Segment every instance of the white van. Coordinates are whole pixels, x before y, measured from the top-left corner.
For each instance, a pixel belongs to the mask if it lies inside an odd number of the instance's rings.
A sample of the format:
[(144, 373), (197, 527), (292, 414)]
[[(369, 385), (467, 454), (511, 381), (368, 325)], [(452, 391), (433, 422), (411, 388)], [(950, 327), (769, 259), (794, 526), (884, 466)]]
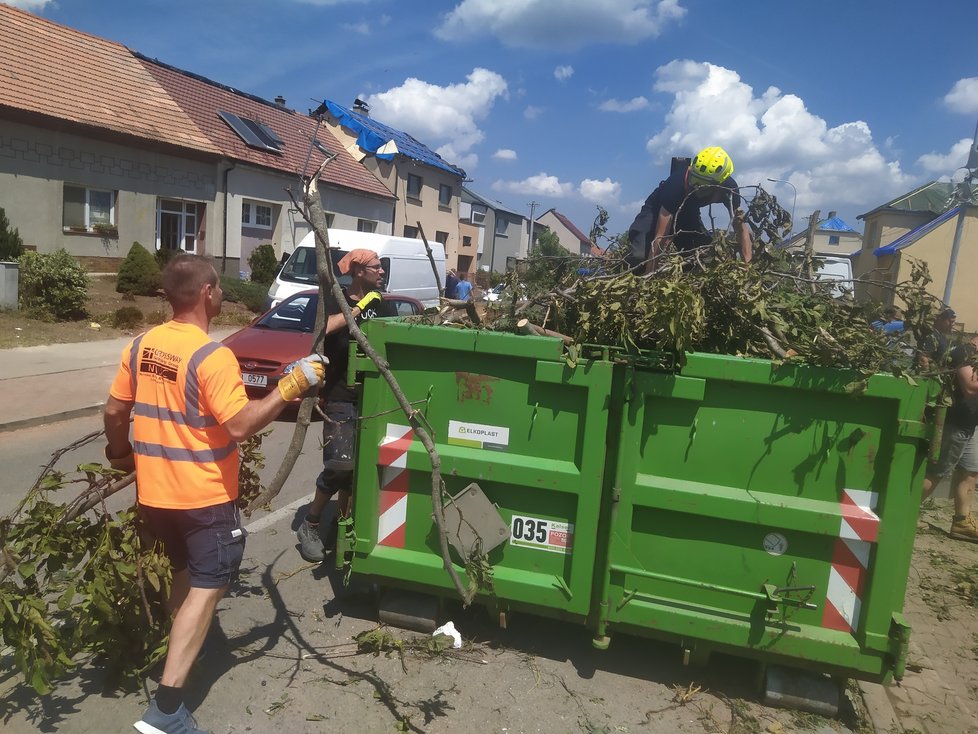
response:
[[(421, 240), (379, 234), (329, 228), (328, 235), (334, 267), (346, 252), (358, 248), (368, 248), (378, 254), (385, 272), (385, 288), (387, 292), (411, 296), (422, 302), (425, 307), (437, 306), (439, 294), (427, 253)], [(269, 289), (267, 306), (271, 308), (295, 293), (318, 285), (315, 251), (315, 234), (311, 231), (301, 241), (285, 262)], [(445, 250), (442, 244), (435, 242), (430, 244), (441, 284), (445, 283)], [(351, 281), (347, 275), (339, 277), (339, 282), (345, 286)]]
[(816, 280), (837, 281), (832, 290), (832, 296), (836, 298), (844, 296), (852, 296), (854, 288), (852, 263), (849, 257), (829, 256), (815, 255), (816, 261), (820, 263), (815, 274)]

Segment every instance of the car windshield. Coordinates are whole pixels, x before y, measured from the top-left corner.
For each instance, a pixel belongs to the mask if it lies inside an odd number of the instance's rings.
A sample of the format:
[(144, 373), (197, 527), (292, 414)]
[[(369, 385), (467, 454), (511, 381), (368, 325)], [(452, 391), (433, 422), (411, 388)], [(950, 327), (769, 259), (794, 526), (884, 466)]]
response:
[(261, 328), (290, 330), (304, 332), (309, 332), (313, 331), (316, 315), (316, 308), (319, 298), (318, 294), (299, 294), (288, 299), (269, 311), (256, 322), (255, 326)]
[[(279, 275), (281, 279), (291, 282), (310, 283), (314, 284), (318, 282), (316, 263), (315, 248), (302, 247), (296, 249), (286, 263)], [(338, 272), (335, 264), (347, 253), (337, 249), (331, 249), (331, 257), (334, 267), (334, 273)], [(341, 285), (345, 286), (349, 284), (351, 279), (349, 275), (343, 275), (338, 278)]]

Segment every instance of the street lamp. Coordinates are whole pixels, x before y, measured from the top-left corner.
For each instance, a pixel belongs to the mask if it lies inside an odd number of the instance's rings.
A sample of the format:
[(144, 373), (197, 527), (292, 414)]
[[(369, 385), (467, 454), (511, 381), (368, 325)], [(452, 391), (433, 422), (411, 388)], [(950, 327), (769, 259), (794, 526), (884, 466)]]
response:
[(780, 179), (766, 178), (770, 182), (788, 184), (793, 190), (793, 197), (791, 213), (791, 222), (792, 230), (793, 232), (795, 221), (795, 207), (797, 196), (797, 190), (794, 184), (789, 181)]

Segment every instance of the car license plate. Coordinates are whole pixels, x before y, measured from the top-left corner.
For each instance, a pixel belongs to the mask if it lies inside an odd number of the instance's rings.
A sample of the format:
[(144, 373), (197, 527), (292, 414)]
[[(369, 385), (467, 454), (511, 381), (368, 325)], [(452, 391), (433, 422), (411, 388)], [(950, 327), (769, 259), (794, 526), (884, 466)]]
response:
[(242, 373), (242, 379), (245, 385), (259, 387), (266, 387), (268, 380), (266, 375)]

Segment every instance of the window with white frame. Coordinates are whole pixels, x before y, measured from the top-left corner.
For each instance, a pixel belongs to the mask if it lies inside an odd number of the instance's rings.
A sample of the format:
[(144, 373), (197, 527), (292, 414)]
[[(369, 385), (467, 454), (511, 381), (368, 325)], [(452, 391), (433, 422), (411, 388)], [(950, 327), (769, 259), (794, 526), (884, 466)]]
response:
[(196, 253), (199, 225), (203, 217), (204, 205), (194, 202), (160, 198), (157, 203), (157, 249), (182, 250), (191, 253)]
[(495, 231), (496, 235), (501, 236), (507, 236), (508, 222), (505, 218), (501, 217), (497, 214), (495, 220)]
[(68, 184), (64, 184), (63, 191), (63, 228), (68, 229), (77, 229), (92, 230), (102, 227), (116, 227), (116, 206), (117, 192), (113, 190), (101, 189)]
[(407, 185), (407, 196), (411, 198), (420, 199), (421, 197), (421, 192), (423, 185), (423, 181), (422, 177), (414, 174), (408, 174)]
[(273, 206), (261, 204), (254, 202), (242, 202), (242, 225), (258, 228), (269, 229), (273, 228)]
[(376, 232), (377, 222), (375, 221), (363, 219), (358, 219), (357, 226), (357, 231), (362, 232), (372, 233)]
[(440, 184), (439, 189), (439, 205), (445, 207), (449, 207), (451, 203), (453, 191), (451, 185)]

